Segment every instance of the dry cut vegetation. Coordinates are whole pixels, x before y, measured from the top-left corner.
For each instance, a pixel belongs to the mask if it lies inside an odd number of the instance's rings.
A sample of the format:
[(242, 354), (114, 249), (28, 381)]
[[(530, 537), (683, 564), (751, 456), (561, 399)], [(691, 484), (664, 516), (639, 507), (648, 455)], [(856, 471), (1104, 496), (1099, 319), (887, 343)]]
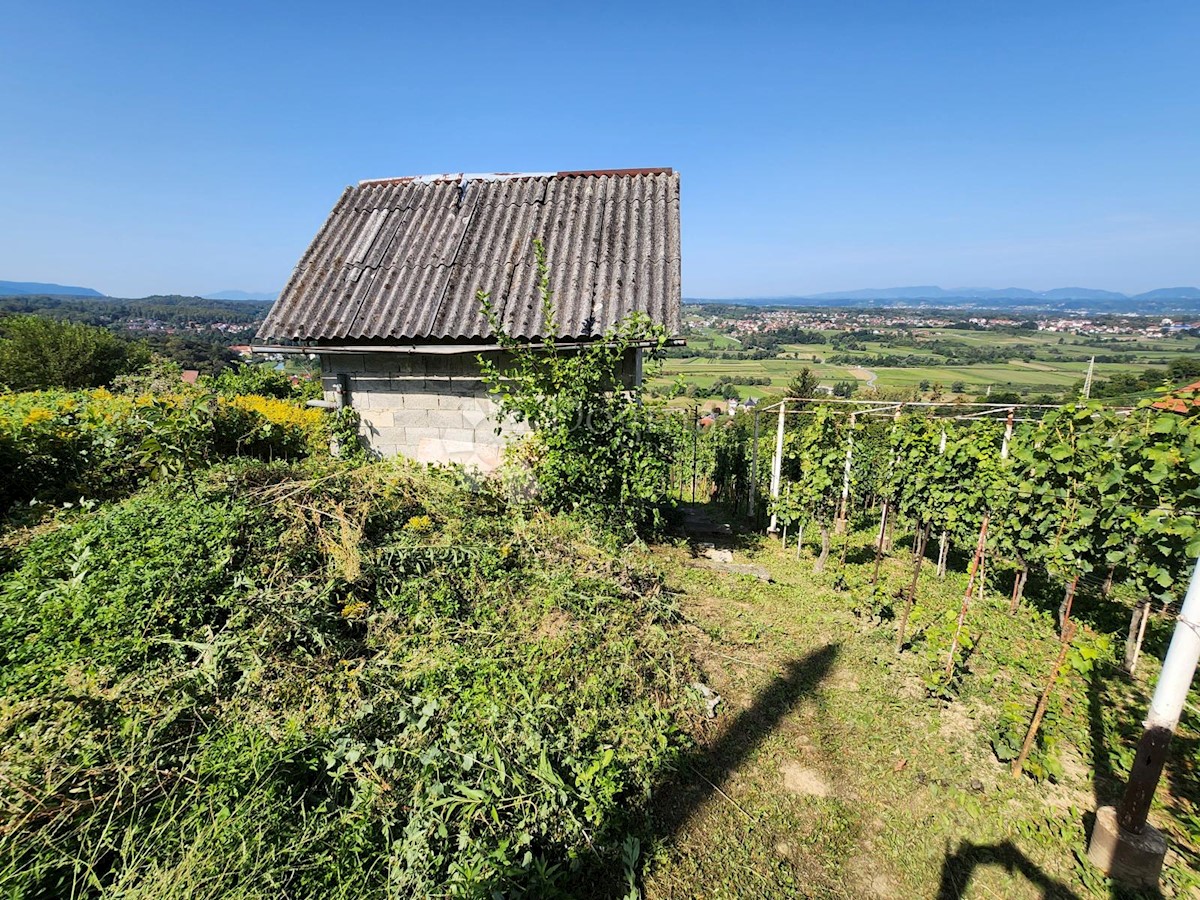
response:
[(328, 461), (303, 465), (241, 461), (205, 470), (190, 491), (165, 481), (91, 512), (76, 511), (5, 538), (0, 567), (0, 881), (8, 897), (320, 897), (576, 895), (624, 893), (640, 866), (637, 817), (683, 746), (692, 671), (676, 645), (677, 607), (654, 571), (568, 520), (512, 509), (493, 488), (450, 473), (384, 463), (352, 468)]

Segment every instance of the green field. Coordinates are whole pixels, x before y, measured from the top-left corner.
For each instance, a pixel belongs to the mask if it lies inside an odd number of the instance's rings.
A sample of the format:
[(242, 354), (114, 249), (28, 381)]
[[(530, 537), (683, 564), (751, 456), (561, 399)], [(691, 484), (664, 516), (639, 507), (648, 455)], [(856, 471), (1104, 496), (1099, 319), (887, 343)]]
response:
[[(1120, 356), (1120, 362), (1096, 362), (1095, 377), (1100, 380), (1122, 373), (1139, 374), (1149, 369), (1164, 369), (1172, 358), (1200, 354), (1200, 341), (1117, 336), (1116, 340), (1046, 332), (1011, 333), (930, 328), (913, 330), (917, 346), (894, 347), (878, 341), (864, 341), (865, 350), (845, 352), (828, 343), (782, 344), (775, 357), (763, 360), (695, 357), (666, 359), (660, 372), (649, 379), (650, 388), (666, 393), (680, 376), (684, 383), (707, 389), (720, 377), (770, 377), (771, 385), (736, 385), (738, 393), (743, 398), (779, 394), (801, 369), (808, 366), (827, 387), (848, 380), (882, 389), (919, 390), (923, 381), (949, 395), (953, 384), (961, 382), (964, 394), (974, 395), (992, 391), (1014, 391), (1025, 395), (1058, 394), (1068, 391), (1085, 376), (1091, 354), (1104, 357)], [(970, 346), (986, 347), (1007, 346), (1033, 348), (1033, 360), (1014, 357), (1007, 362), (992, 362), (964, 365), (937, 365), (942, 358), (922, 341), (953, 341)], [(738, 349), (736, 340), (720, 334), (718, 328), (704, 327), (699, 336), (688, 338), (688, 346), (698, 351)], [(869, 358), (881, 354), (928, 357), (929, 366), (897, 367), (873, 365)], [(864, 367), (827, 362), (834, 353), (862, 360)], [(824, 332), (830, 339), (836, 332)]]

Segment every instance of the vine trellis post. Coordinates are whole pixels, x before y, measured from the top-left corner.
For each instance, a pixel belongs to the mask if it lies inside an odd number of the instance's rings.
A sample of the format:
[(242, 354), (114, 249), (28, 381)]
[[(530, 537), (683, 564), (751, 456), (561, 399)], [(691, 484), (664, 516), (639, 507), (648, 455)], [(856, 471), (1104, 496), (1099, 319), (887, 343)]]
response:
[(759, 414), (756, 407), (753, 414), (753, 440), (751, 456), (750, 489), (748, 503), (748, 515), (753, 518), (755, 511), (755, 503), (758, 486), (758, 468)]
[(956, 627), (947, 659), (945, 675), (948, 680), (953, 674), (954, 659), (962, 629), (964, 624), (977, 574), (978, 574), (986, 542), (990, 514), (985, 512), (982, 521), (976, 550), (968, 577), (968, 582), (961, 605)]
[[(946, 574), (946, 568), (948, 549), (948, 533), (947, 529), (943, 527), (939, 537), (939, 551), (937, 568), (936, 573), (937, 577), (944, 578)], [(944, 455), (947, 442), (947, 434), (944, 426), (941, 430), (939, 446), (939, 456)]]
[[(884, 550), (891, 509), (891, 500), (889, 493), (899, 453), (896, 449), (890, 454), (886, 486), (889, 490), (885, 490), (885, 494), (881, 506), (880, 524), (876, 542), (875, 569), (871, 584), (877, 584), (882, 555)], [(893, 415), (893, 424), (889, 436), (890, 440), (894, 441), (895, 432), (904, 406), (903, 402), (896, 409)]]
[[(1157, 682), (1125, 789), (1117, 808), (1103, 807), (1097, 810), (1096, 822), (1088, 850), (1088, 858), (1105, 873), (1131, 876), (1144, 883), (1156, 885), (1167, 850), (1164, 837), (1147, 823), (1147, 816), (1160, 779), (1171, 739), (1180, 719), (1200, 657), (1200, 564), (1199, 560), (1193, 569), (1183, 603), (1177, 616), (1174, 632)], [(1129, 849), (1134, 849), (1139, 863), (1133, 872), (1117, 872), (1120, 858), (1132, 856)]]
[[(780, 489), (786, 408), (786, 400), (780, 402), (778, 416), (775, 451), (772, 466), (772, 475), (770, 493), (772, 501), (777, 501), (780, 494)], [(774, 534), (777, 530), (777, 514), (772, 510), (768, 532)]]

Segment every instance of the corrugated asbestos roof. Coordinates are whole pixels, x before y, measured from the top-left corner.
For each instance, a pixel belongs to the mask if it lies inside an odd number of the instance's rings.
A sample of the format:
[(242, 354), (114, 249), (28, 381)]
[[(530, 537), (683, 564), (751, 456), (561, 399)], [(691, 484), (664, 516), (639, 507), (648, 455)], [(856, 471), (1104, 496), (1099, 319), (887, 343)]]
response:
[(591, 172), (472, 175), (456, 174), (368, 181), (347, 188), (301, 260), (259, 331), (259, 339), (304, 341), (418, 339), (443, 340), (490, 338), (476, 294), (488, 290), (508, 333), (522, 339), (543, 338), (533, 245), (534, 237), (544, 240), (561, 339), (597, 336), (630, 312), (641, 311), (675, 335), (680, 325), (681, 281), (679, 175), (668, 168)]

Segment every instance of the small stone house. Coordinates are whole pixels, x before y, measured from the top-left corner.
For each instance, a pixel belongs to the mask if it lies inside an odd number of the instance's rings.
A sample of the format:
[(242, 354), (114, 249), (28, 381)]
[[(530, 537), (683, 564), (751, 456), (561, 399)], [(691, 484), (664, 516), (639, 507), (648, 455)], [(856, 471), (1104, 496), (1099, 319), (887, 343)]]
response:
[[(669, 168), (524, 174), (452, 174), (364, 181), (346, 189), (292, 274), (258, 332), (260, 342), (286, 342), (288, 352), (317, 354), (327, 403), (356, 409), (367, 444), (380, 455), (402, 454), (423, 462), (458, 462), (487, 471), (497, 467), (505, 432), (497, 436), (496, 408), (480, 380), (479, 355), (501, 355), (476, 295), (487, 290), (505, 331), (521, 341), (570, 347), (593, 341), (631, 312), (643, 312), (674, 335), (679, 333), (681, 297), (679, 175)], [(544, 242), (559, 334), (543, 334), (533, 241)], [(628, 382), (641, 378), (641, 350), (627, 358), (623, 376)]]

